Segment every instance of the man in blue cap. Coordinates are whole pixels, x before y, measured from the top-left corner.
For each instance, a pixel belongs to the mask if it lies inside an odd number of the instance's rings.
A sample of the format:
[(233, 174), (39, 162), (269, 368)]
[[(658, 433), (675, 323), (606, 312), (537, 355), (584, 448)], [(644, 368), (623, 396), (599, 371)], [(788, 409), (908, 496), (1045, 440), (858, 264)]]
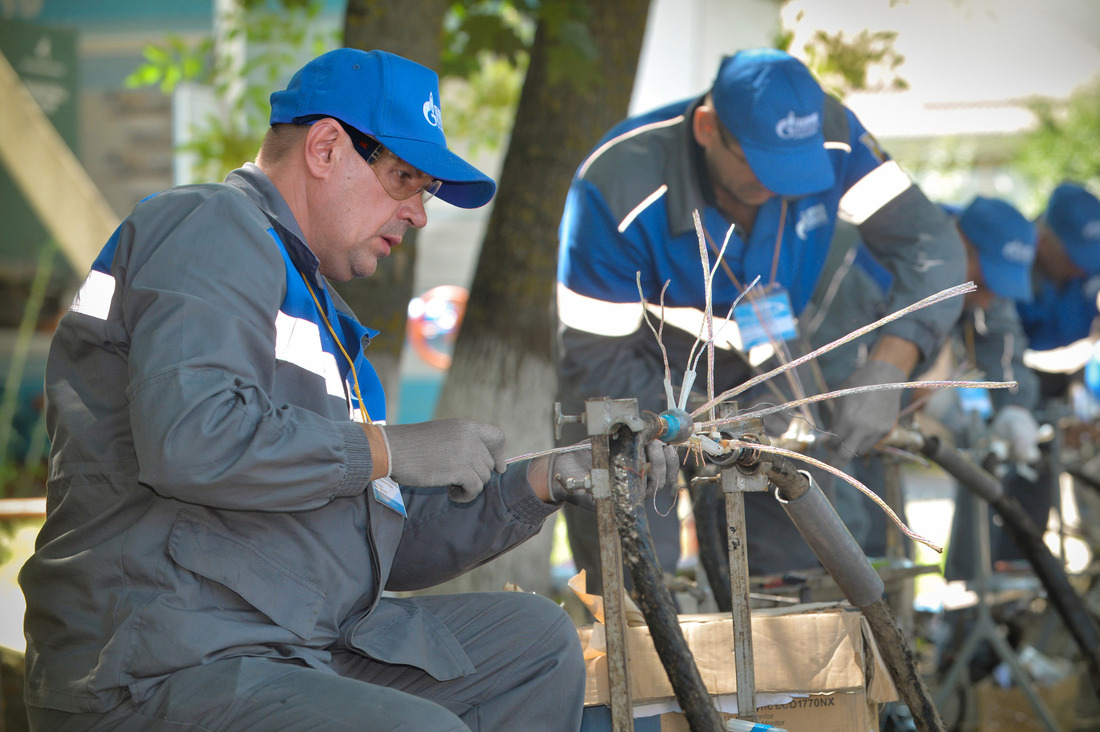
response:
[[(659, 411), (667, 407), (664, 354), (643, 319), (664, 317), (663, 337), (672, 391), (679, 389), (698, 335), (705, 334), (706, 293), (711, 293), (715, 336), (715, 394), (744, 382), (772, 356), (797, 338), (798, 319), (818, 281), (838, 218), (855, 224), (872, 250), (896, 276), (888, 304), (893, 311), (962, 281), (963, 251), (954, 227), (883, 150), (850, 110), (825, 93), (806, 67), (790, 54), (770, 49), (749, 49), (724, 59), (707, 94), (625, 120), (607, 133), (576, 172), (561, 219), (557, 287), (559, 396), (565, 412), (577, 413), (587, 398), (636, 397), (643, 409)], [(889, 325), (876, 351), (847, 381), (847, 386), (903, 381), (919, 359), (935, 350), (957, 316), (961, 302), (947, 301)], [(816, 560), (772, 495), (750, 494), (747, 498), (750, 572), (768, 573), (816, 565)], [(840, 401), (832, 449), (845, 454), (866, 454), (895, 424), (899, 395), (879, 390)], [(663, 568), (674, 573), (679, 553), (679, 531), (673, 501), (659, 497), (649, 516)], [(591, 517), (566, 510), (574, 559), (592, 577), (598, 564)], [(724, 318), (743, 291), (749, 305)], [(703, 373), (693, 383), (696, 396), (705, 394), (707, 378)], [(772, 322), (760, 322), (758, 312), (776, 313)], [(700, 244), (694, 219), (696, 213), (706, 241)], [(565, 430), (565, 443), (582, 436)]]
[[(436, 73), (393, 54), (339, 48), (308, 63), (272, 98), (271, 127), (256, 158), (219, 183), (171, 189), (139, 203), (105, 246), (54, 336), (45, 379), (51, 446), (47, 520), (19, 578), (27, 600), (26, 701), (34, 730), (577, 730), (581, 720), (585, 674), (574, 624), (556, 603), (529, 593), (496, 593), (398, 598), (391, 593), (429, 587), (485, 562), (534, 535), (567, 496), (553, 476), (583, 478), (592, 461), (585, 451), (506, 465), (503, 434), (493, 426), (458, 420), (389, 426), (381, 386), (365, 355), (373, 331), (362, 326), (327, 283), (368, 276), (410, 228), (424, 227), (431, 195), (463, 208), (485, 205), (496, 191), (493, 181), (446, 149)], [(667, 478), (668, 452), (650, 445), (652, 488)]]
[[(1016, 312), (1016, 304), (1031, 299), (1030, 274), (1035, 254), (1035, 227), (1012, 204), (1000, 199), (977, 196), (966, 207), (943, 206), (944, 211), (955, 221), (967, 255), (965, 274), (977, 289), (964, 297), (964, 306), (947, 342), (946, 363), (936, 365), (960, 379), (959, 366), (983, 380), (1018, 382), (1017, 388), (992, 390), (972, 389), (945, 390), (933, 393), (924, 410), (955, 433), (961, 444), (965, 444), (974, 411), (1007, 446), (1006, 459), (1034, 481), (1034, 466), (1039, 459), (1038, 426), (1033, 414), (1039, 400), (1038, 381), (1034, 372), (1023, 364), (1023, 355), (1028, 344)], [(851, 228), (843, 226), (835, 239), (823, 282), (808, 311), (810, 347), (817, 348), (885, 315), (885, 302), (891, 276), (867, 252)], [(876, 345), (877, 333), (871, 333), (817, 358), (826, 388), (836, 388)], [(884, 556), (889, 525), (880, 511), (870, 505), (858, 539), (869, 556)], [(881, 460), (863, 458), (854, 462), (849, 469), (871, 488), (884, 484)], [(1030, 483), (1013, 491), (1038, 514), (1043, 510)], [(997, 557), (1007, 557), (1011, 552), (1010, 541), (998, 539)], [(935, 352), (915, 369), (918, 374), (934, 366)], [(973, 548), (953, 552), (950, 561), (974, 556)], [(971, 537), (966, 535), (951, 543), (956, 550)], [(959, 502), (963, 513), (970, 516), (969, 502)], [(963, 528), (971, 526), (972, 520), (955, 523)], [(953, 579), (965, 576), (952, 569)], [(973, 573), (971, 564), (963, 572)]]
[[(972, 411), (1003, 448), (998, 474), (1008, 494), (1020, 504), (1037, 526), (1045, 526), (1051, 506), (1049, 482), (1041, 478), (1038, 420), (1034, 416), (1040, 405), (1039, 376), (1023, 362), (1024, 352), (1030, 345), (1015, 308), (1032, 300), (1031, 273), (1036, 254), (1036, 227), (1007, 201), (979, 196), (957, 214), (957, 223), (968, 251), (967, 279), (975, 282), (978, 290), (967, 294), (962, 315), (951, 339), (954, 363), (966, 365), (979, 379), (1018, 382), (1015, 388), (990, 390), (962, 389), (938, 393), (925, 410), (954, 431), (959, 445), (967, 447), (974, 436)], [(948, 580), (975, 578), (979, 554), (974, 531), (974, 501), (968, 492), (958, 488), (944, 573)], [(994, 563), (1023, 559), (1014, 542), (990, 516), (990, 556)]]
[(1097, 313), (1097, 296), (1100, 291), (1100, 199), (1079, 183), (1065, 182), (1055, 188), (1050, 197), (1046, 210), (1037, 222), (1038, 232), (1038, 247), (1034, 270), (1033, 301), (1018, 306), (1021, 318), (1034, 350), (1044, 351), (1069, 345), (1089, 336)]

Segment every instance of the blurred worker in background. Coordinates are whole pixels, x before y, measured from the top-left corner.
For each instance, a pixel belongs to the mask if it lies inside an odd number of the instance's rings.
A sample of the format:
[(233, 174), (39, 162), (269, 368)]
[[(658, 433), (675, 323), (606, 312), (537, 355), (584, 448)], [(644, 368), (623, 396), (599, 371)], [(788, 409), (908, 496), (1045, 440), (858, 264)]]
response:
[(1017, 304), (1021, 319), (1033, 350), (1040, 351), (1066, 346), (1090, 336), (1097, 313), (1097, 296), (1100, 291), (1100, 200), (1082, 185), (1065, 181), (1052, 192), (1045, 211), (1037, 221), (1038, 242), (1030, 301)]
[(1042, 478), (1052, 484), (1051, 499), (1059, 498), (1057, 479), (1063, 471), (1072, 474), (1079, 526), (1085, 535), (1097, 536), (1095, 528), (1100, 510), (1096, 497), (1097, 485), (1096, 461), (1086, 459), (1093, 449), (1085, 443), (1100, 444), (1097, 403), (1091, 395), (1097, 383), (1096, 359), (1098, 346), (1097, 316), (1100, 291), (1100, 199), (1081, 183), (1064, 181), (1051, 192), (1046, 208), (1037, 220), (1038, 247), (1032, 282), (1033, 301), (1017, 305), (1032, 351), (1028, 357), (1039, 376), (1043, 407), (1047, 420), (1058, 429), (1054, 444), (1065, 449), (1057, 451)]
[[(592, 463), (585, 450), (507, 465), (501, 430), (466, 420), (386, 425), (385, 396), (364, 351), (374, 332), (362, 326), (327, 283), (369, 276), (409, 228), (423, 228), (430, 196), (467, 209), (487, 204), (496, 190), (492, 180), (446, 149), (436, 72), (392, 54), (340, 48), (308, 62), (272, 100), (271, 125), (255, 162), (230, 173), (224, 183), (179, 187), (142, 201), (106, 244), (54, 336), (46, 372), (47, 414), (52, 444), (46, 522), (19, 578), (26, 597), (26, 698), (33, 730), (470, 730), (579, 729), (586, 676), (574, 624), (554, 601), (523, 592), (397, 597), (382, 591), (417, 590), (448, 580), (534, 536), (568, 495), (556, 477), (582, 479)], [(671, 448), (649, 445), (651, 490), (666, 480)]]
[[(1030, 274), (1036, 251), (1036, 227), (1008, 202), (979, 197), (959, 213), (958, 223), (969, 253), (968, 278), (977, 283), (977, 291), (966, 296), (965, 308), (952, 340), (955, 364), (964, 364), (975, 379), (1018, 382), (1016, 387), (1008, 389), (959, 389), (933, 394), (925, 411), (953, 429), (962, 447), (978, 448), (973, 442), (980, 439), (993, 451), (985, 462), (1003, 482), (1007, 494), (1019, 502), (1038, 528), (1045, 528), (1051, 505), (1050, 483), (1040, 471), (1039, 424), (1035, 416), (1040, 406), (1038, 374), (1024, 364), (1023, 355), (1029, 344), (1015, 307), (1031, 302)], [(957, 492), (945, 574), (948, 580), (974, 578), (979, 554), (976, 544), (974, 498), (960, 487)], [(997, 563), (1023, 558), (1013, 541), (989, 515), (992, 562)], [(937, 413), (937, 402), (946, 406)]]
[[(671, 389), (678, 394), (696, 338), (704, 333), (708, 269), (714, 269), (712, 287), (715, 339), (715, 394), (740, 384), (762, 368), (771, 368), (797, 336), (797, 321), (818, 281), (838, 218), (854, 223), (873, 252), (895, 276), (888, 303), (898, 309), (962, 281), (963, 251), (953, 225), (882, 149), (850, 110), (826, 94), (801, 61), (775, 49), (750, 49), (723, 59), (711, 89), (704, 95), (625, 120), (610, 130), (576, 171), (561, 219), (557, 293), (559, 398), (566, 413), (579, 413), (589, 397), (637, 398), (642, 409), (658, 412), (667, 407), (663, 353), (643, 317), (664, 318), (663, 344), (667, 351)], [(936, 351), (962, 304), (949, 300), (888, 325), (871, 357), (846, 379), (849, 386), (904, 380), (918, 361)], [(746, 498), (750, 571), (757, 575), (818, 564), (773, 495), (750, 493)], [(839, 404), (832, 449), (847, 454), (864, 454), (894, 426), (900, 396), (888, 390), (848, 397)], [(675, 572), (680, 548), (675, 495), (661, 495), (649, 507), (650, 525), (665, 572)], [(570, 543), (577, 566), (598, 577), (595, 520), (580, 512), (566, 511)], [(708, 386), (704, 358), (688, 406), (698, 405)], [(733, 303), (758, 276), (760, 283), (745, 294), (753, 304), (725, 321)], [(565, 444), (584, 436), (579, 426), (566, 425)], [(696, 212), (708, 241), (700, 243), (693, 219)]]
[[(964, 307), (939, 358), (924, 361), (915, 372), (920, 375), (932, 368), (937, 378), (1019, 382), (1015, 389), (950, 389), (928, 393), (924, 413), (943, 423), (960, 446), (977, 437), (975, 429), (990, 430), (1008, 447), (1007, 463), (1024, 466), (1023, 471), (1034, 479), (1034, 466), (1039, 459), (1038, 424), (1032, 414), (1038, 403), (1038, 377), (1022, 363), (1027, 341), (1015, 310), (1016, 302), (1030, 298), (1030, 270), (1035, 254), (1035, 228), (1010, 202), (978, 196), (964, 207), (943, 206), (956, 225), (966, 250), (966, 280), (975, 282), (976, 290), (964, 296)], [(887, 314), (885, 299), (891, 275), (870, 256), (852, 229), (839, 229), (827, 268), (828, 274), (809, 311), (808, 346), (819, 347)], [(875, 346), (878, 332), (872, 332), (818, 357), (823, 390), (833, 389)], [(865, 531), (857, 537), (868, 556), (885, 556), (887, 531), (895, 530), (881, 511), (865, 500)], [(884, 463), (878, 456), (864, 456), (854, 461), (847, 470), (875, 491), (885, 484)], [(1034, 490), (1019, 486), (1025, 498), (1035, 499)], [(972, 530), (972, 521), (963, 520), (957, 525)], [(968, 500), (963, 509), (965, 516), (973, 516)], [(957, 556), (973, 556), (971, 545)], [(892, 507), (904, 516), (904, 505)], [(965, 542), (950, 542), (953, 550)], [(1007, 542), (1002, 551), (1011, 551)]]

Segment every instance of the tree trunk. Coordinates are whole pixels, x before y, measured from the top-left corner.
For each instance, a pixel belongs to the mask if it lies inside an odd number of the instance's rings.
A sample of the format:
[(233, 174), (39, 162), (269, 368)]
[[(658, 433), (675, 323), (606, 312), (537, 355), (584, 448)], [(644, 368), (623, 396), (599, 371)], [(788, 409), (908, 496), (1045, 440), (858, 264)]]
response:
[[(407, 308), (413, 293), (417, 251), (415, 229), (409, 229), (401, 245), (380, 261), (373, 277), (334, 284), (335, 288), (364, 324), (380, 331), (370, 346), (369, 359), (381, 379), (388, 401), (387, 414), (390, 421), (396, 421), (399, 407), (399, 364), (405, 340)], [(345, 13), (344, 46), (366, 50), (383, 50), (395, 53), (438, 71), (441, 57), (443, 21), (451, 0), (401, 0), (400, 4), (389, 0), (348, 0)], [(417, 18), (415, 23), (409, 22), (409, 18)]]
[[(465, 417), (497, 425), (506, 432), (509, 457), (552, 447), (552, 409), (555, 381), (552, 359), (553, 295), (556, 280), (557, 230), (568, 186), (575, 169), (603, 133), (626, 115), (646, 24), (649, 0), (551, 0), (544, 2), (511, 139), (455, 353), (436, 411), (436, 417)], [(543, 532), (524, 546), (449, 584), (451, 590), (498, 589), (509, 580), (529, 591), (550, 594), (549, 554), (553, 520), (549, 520)], [(599, 53), (586, 70), (573, 65), (569, 73), (556, 60), (559, 50), (549, 32), (546, 18), (561, 17), (572, 9), (574, 21), (586, 22)], [(575, 17), (578, 7), (586, 10), (587, 18)]]

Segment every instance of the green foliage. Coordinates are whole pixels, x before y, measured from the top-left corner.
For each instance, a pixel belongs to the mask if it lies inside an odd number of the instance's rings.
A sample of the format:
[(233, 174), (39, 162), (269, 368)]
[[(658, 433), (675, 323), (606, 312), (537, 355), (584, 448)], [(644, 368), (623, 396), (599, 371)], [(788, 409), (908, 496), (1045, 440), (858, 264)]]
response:
[(533, 1), (462, 0), (453, 3), (444, 21), (445, 38), (441, 61), (441, 82), (446, 88), (445, 124), (448, 135), (469, 141), (472, 153), (482, 149), (495, 150), (501, 147), (510, 132), (529, 61), (529, 48), (533, 42), (538, 16), (539, 3)]
[(203, 124), (191, 129), (191, 142), (180, 146), (180, 150), (196, 154), (202, 179), (221, 180), (226, 173), (253, 158), (266, 130), (270, 111), (268, 96), (286, 74), (298, 66), (303, 55), (317, 55), (334, 46), (339, 38), (316, 30), (316, 21), (323, 7), (323, 0), (240, 0), (240, 17), (229, 22), (224, 41), (230, 44), (244, 39), (248, 53), (243, 63), (226, 54), (218, 54), (214, 37), (203, 38), (191, 44), (176, 36), (170, 36), (161, 44), (147, 46), (142, 53), (146, 61), (125, 80), (129, 87), (158, 86), (164, 94), (171, 94), (180, 83), (193, 82), (209, 86), (218, 100), (218, 112), (209, 114)]
[(504, 144), (512, 126), (529, 59), (526, 53), (517, 55), (515, 64), (488, 51), (481, 51), (476, 58), (478, 65), (466, 78), (448, 77), (443, 80), (446, 103), (445, 122), (447, 134), (453, 138), (469, 141), (471, 151), (500, 149)]
[(143, 50), (143, 56), (147, 61), (125, 79), (125, 85), (131, 88), (158, 85), (163, 93), (167, 95), (172, 93), (178, 84), (184, 81), (197, 81), (204, 76), (213, 45), (213, 39), (205, 39), (191, 46), (179, 37), (171, 36), (161, 45), (148, 45)]
[(570, 83), (583, 92), (599, 79), (598, 46), (587, 25), (588, 8), (585, 0), (460, 0), (452, 5), (445, 22), (445, 40), (441, 75), (447, 85), (446, 123), (448, 131), (470, 141), (472, 149), (496, 149), (504, 143), (511, 129), (529, 61), (529, 50), (534, 41), (536, 27), (540, 25), (547, 39), (549, 79), (550, 84)]
[(515, 68), (526, 68), (528, 50), (533, 42), (539, 4), (528, 2), (502, 2), (498, 0), (465, 0), (453, 3), (443, 25), (446, 37), (442, 57), (441, 76), (468, 78), (479, 73), (483, 66), (482, 59), (486, 53), (501, 60)]
[[(872, 31), (864, 29), (853, 38), (846, 38), (844, 31), (830, 33), (817, 29), (803, 45), (801, 54), (792, 48), (796, 35), (795, 27), (780, 29), (773, 39), (773, 47), (804, 58), (807, 65), (827, 92), (841, 99), (849, 92), (880, 90), (887, 87), (896, 90), (908, 89), (908, 82), (899, 74), (899, 70), (906, 58), (895, 51), (894, 46), (898, 33), (894, 31)], [(799, 11), (793, 20), (796, 27), (804, 18), (806, 13)]]
[[(907, 89), (909, 84), (897, 74), (897, 70), (904, 62), (904, 57), (892, 48), (898, 32), (890, 31), (871, 31), (864, 29), (851, 39), (846, 38), (842, 30), (832, 35), (820, 29), (814, 33), (812, 41), (804, 45), (808, 66), (812, 69), (826, 91), (842, 98), (847, 92), (881, 89), (886, 86), (896, 90)], [(870, 82), (873, 72), (885, 71), (886, 79), (875, 82)]]
[[(158, 86), (164, 94), (171, 94), (180, 83), (193, 82), (209, 86), (224, 105), (198, 129), (193, 129), (191, 141), (179, 149), (196, 154), (203, 179), (220, 180), (226, 173), (252, 157), (260, 144), (269, 114), (268, 96), (279, 80), (306, 55), (317, 55), (340, 43), (340, 37), (326, 37), (313, 30), (322, 8), (322, 0), (240, 0), (241, 19), (232, 25), (226, 41), (246, 40), (249, 55), (242, 69), (234, 69), (231, 58), (218, 54), (213, 36), (189, 43), (176, 35), (143, 50), (145, 62), (125, 80), (129, 87)], [(448, 87), (446, 113), (448, 131), (470, 141), (473, 148), (495, 149), (504, 143), (510, 130), (529, 61), (529, 50), (540, 22), (549, 42), (551, 83), (573, 83), (583, 90), (598, 79), (598, 45), (588, 29), (586, 0), (458, 0), (452, 4), (444, 23), (445, 39), (441, 62), (441, 78)], [(233, 96), (230, 88), (242, 78), (245, 82), (239, 96)]]
[(1034, 182), (1036, 187), (1047, 192), (1065, 179), (1100, 187), (1100, 146), (1096, 145), (1100, 137), (1100, 76), (1078, 89), (1067, 99), (1061, 101), (1045, 98), (1030, 99), (1027, 106), (1036, 116), (1038, 123), (1035, 129), (1025, 135), (1016, 163), (1021, 173)]

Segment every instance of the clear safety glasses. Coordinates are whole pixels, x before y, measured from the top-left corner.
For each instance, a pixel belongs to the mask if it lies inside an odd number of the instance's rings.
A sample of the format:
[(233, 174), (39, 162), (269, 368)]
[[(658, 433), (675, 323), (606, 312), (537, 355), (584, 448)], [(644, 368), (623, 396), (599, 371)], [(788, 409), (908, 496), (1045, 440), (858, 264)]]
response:
[(341, 121), (340, 123), (349, 136), (357, 153), (368, 163), (386, 192), (395, 200), (404, 201), (420, 193), (423, 204), (427, 203), (438, 191), (442, 184), (441, 180), (435, 178), (417, 169), (397, 156), (378, 141), (364, 134), (355, 128)]

